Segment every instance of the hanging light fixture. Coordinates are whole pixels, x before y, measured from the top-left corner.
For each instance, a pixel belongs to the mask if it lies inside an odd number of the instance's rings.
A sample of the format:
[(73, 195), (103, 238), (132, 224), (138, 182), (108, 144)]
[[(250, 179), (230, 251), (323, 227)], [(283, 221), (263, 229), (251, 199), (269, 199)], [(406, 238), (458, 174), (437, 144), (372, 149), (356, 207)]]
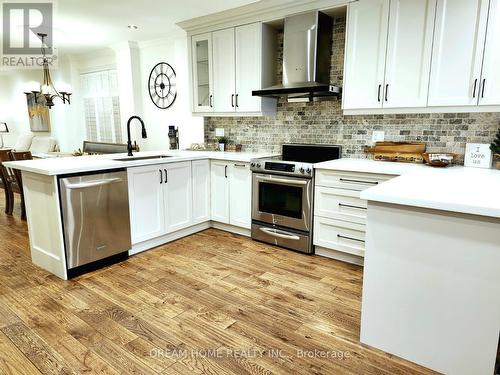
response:
[(47, 36), (47, 34), (41, 33), (36, 34), (39, 36), (42, 42), (41, 50), (43, 58), (42, 62), (43, 68), (43, 80), (40, 86), (40, 90), (36, 91), (24, 92), (28, 97), (33, 94), (34, 96), (35, 103), (37, 103), (41, 95), (44, 97), (46, 106), (50, 108), (54, 105), (53, 98), (60, 98), (63, 102), (63, 104), (67, 103), (70, 104), (70, 98), (71, 94), (67, 91), (59, 91), (55, 88), (53, 83), (51, 77), (49, 69), (49, 60), (46, 55), (46, 48), (45, 39)]

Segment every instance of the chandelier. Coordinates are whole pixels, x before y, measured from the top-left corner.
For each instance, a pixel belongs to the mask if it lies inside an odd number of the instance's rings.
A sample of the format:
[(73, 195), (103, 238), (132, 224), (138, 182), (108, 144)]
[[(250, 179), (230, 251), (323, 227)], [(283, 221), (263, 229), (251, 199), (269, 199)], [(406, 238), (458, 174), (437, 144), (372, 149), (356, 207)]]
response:
[(36, 34), (39, 36), (42, 42), (41, 52), (43, 57), (42, 61), (43, 69), (43, 80), (40, 86), (40, 90), (38, 91), (25, 92), (26, 96), (34, 95), (35, 104), (39, 102), (40, 96), (43, 96), (45, 100), (45, 104), (49, 109), (54, 106), (53, 100), (56, 98), (60, 98), (65, 105), (66, 101), (70, 105), (70, 99), (71, 93), (64, 91), (59, 91), (55, 88), (53, 83), (51, 77), (49, 69), (49, 60), (46, 55), (46, 48), (45, 39), (47, 36), (47, 34), (41, 33)]

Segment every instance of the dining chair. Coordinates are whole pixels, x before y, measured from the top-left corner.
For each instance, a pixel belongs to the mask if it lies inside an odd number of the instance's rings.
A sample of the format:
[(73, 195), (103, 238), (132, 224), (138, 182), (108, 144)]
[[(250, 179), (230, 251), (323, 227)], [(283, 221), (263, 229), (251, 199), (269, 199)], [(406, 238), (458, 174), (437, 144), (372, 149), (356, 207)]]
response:
[(13, 209), (13, 199), (14, 201), (13, 193), (11, 189), (11, 182), (15, 180), (15, 177), (11, 174), (11, 170), (7, 168), (3, 165), (3, 162), (11, 161), (10, 152), (11, 150), (4, 149), (0, 149), (0, 176), (5, 194), (5, 213), (8, 215), (12, 215)]
[[(20, 170), (14, 168), (13, 173), (18, 190), (17, 192), (20, 194), (21, 200), (21, 219), (26, 221), (26, 214), (24, 194), (22, 178), (22, 174)], [(31, 160), (33, 159), (31, 151), (10, 151), (10, 158), (14, 161)]]

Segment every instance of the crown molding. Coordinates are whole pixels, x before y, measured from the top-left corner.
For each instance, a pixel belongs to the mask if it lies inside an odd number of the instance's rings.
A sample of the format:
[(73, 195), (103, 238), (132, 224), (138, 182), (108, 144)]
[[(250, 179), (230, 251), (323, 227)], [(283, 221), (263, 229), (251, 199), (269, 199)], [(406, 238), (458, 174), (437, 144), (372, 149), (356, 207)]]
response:
[(186, 34), (187, 35), (185, 31), (179, 28), (178, 27), (175, 31), (171, 32), (168, 36), (164, 36), (164, 37), (147, 40), (139, 42), (138, 45), (140, 49), (144, 48), (148, 48), (160, 46), (168, 45), (177, 39), (186, 38)]
[(294, 0), (262, 0), (257, 2), (220, 12), (179, 22), (176, 24), (190, 35), (197, 34), (233, 26), (262, 21), (267, 22), (278, 20), (290, 15), (315, 10), (324, 10), (344, 7), (355, 0), (314, 0), (310, 1)]

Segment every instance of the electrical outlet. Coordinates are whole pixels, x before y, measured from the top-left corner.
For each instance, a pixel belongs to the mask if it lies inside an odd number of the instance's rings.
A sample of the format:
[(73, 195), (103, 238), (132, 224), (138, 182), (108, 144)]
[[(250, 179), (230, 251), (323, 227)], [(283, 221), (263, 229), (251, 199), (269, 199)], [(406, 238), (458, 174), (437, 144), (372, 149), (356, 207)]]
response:
[(385, 132), (383, 131), (373, 131), (372, 136), (372, 141), (373, 143), (381, 141), (384, 141), (385, 137)]
[(217, 128), (216, 127), (215, 132), (216, 137), (223, 137), (225, 133), (224, 128)]

